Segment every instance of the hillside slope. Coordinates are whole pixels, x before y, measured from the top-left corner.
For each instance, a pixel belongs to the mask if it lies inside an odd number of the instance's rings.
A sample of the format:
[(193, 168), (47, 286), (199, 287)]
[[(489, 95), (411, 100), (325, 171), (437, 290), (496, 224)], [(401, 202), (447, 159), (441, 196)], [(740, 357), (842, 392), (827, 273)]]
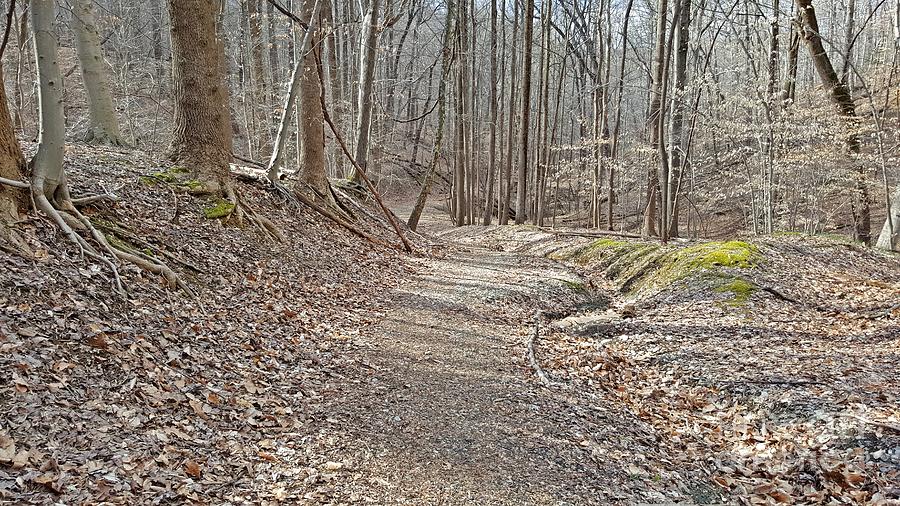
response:
[[(108, 268), (82, 258), (40, 217), (32, 214), (20, 226), (34, 237), (39, 259), (33, 262), (0, 251), (0, 447), (0, 503), (111, 503), (258, 502), (273, 496), (271, 482), (259, 478), (260, 469), (273, 459), (271, 440), (275, 434), (300, 431), (323, 416), (319, 407), (329, 399), (329, 386), (347, 359), (353, 337), (378, 316), (383, 292), (404, 272), (402, 256), (393, 250), (374, 246), (306, 209), (289, 208), (260, 186), (239, 184), (244, 199), (276, 224), (287, 238), (283, 243), (270, 242), (250, 229), (232, 228), (203, 215), (218, 204), (177, 190), (165, 182), (167, 166), (134, 152), (74, 146), (67, 156), (67, 171), (77, 194), (112, 192), (121, 198), (118, 204), (87, 209), (106, 234), (139, 250), (161, 256), (182, 275), (197, 297), (164, 288), (161, 278), (127, 265), (121, 271), (128, 295), (115, 295)], [(379, 225), (363, 222), (360, 226), (391, 241)]]

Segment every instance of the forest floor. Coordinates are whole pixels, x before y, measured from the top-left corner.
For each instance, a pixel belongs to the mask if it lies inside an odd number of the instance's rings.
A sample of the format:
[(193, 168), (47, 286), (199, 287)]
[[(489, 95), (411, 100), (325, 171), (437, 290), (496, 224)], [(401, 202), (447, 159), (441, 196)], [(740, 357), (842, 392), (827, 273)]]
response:
[[(415, 256), (364, 241), (305, 208), (292, 208), (263, 186), (240, 183), (241, 195), (278, 224), (287, 237), (283, 243), (262, 242), (253, 230), (228, 227), (203, 215), (210, 203), (165, 184), (166, 166), (129, 152), (75, 146), (68, 153), (67, 170), (78, 194), (114, 191), (121, 202), (87, 210), (95, 222), (132, 247), (172, 260), (197, 293), (194, 298), (166, 290), (155, 277), (130, 266), (121, 269), (128, 294), (114, 295), (105, 267), (83, 260), (40, 217), (32, 215), (21, 224), (39, 255), (35, 262), (0, 253), (0, 504), (525, 504), (896, 503), (900, 498), (900, 385), (895, 369), (900, 357), (900, 259), (829, 239), (790, 237), (753, 239), (745, 259), (695, 243), (669, 246), (561, 235), (530, 227), (464, 227), (452, 230), (427, 213)], [(397, 242), (384, 224), (361, 213), (357, 222), (385, 242)]]

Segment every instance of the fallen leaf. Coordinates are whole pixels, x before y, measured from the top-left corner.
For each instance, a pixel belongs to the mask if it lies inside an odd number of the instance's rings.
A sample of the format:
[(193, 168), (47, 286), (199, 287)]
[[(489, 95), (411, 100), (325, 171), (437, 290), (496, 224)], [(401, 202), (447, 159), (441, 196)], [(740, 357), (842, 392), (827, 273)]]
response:
[(202, 471), (200, 465), (196, 462), (192, 460), (188, 460), (185, 464), (185, 473), (190, 476), (196, 478), (200, 478)]

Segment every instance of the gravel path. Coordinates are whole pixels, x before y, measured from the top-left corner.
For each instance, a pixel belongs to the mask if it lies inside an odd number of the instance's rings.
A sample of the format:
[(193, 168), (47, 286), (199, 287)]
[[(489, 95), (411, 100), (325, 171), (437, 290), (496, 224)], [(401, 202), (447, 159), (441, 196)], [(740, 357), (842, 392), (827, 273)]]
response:
[(622, 445), (636, 452), (653, 443), (652, 436), (629, 425), (628, 416), (600, 403), (587, 403), (539, 385), (524, 356), (535, 308), (563, 311), (580, 302), (581, 295), (565, 282), (579, 279), (570, 270), (549, 260), (477, 248), (455, 249), (444, 259), (417, 260), (416, 274), (394, 293), (388, 312), (371, 334), (369, 346), (362, 349), (358, 374), (339, 380), (329, 423), (319, 432), (320, 449), (332, 463), (316, 490), (306, 496), (312, 503), (435, 504), (605, 504), (655, 496), (628, 490), (629, 478), (620, 459)]

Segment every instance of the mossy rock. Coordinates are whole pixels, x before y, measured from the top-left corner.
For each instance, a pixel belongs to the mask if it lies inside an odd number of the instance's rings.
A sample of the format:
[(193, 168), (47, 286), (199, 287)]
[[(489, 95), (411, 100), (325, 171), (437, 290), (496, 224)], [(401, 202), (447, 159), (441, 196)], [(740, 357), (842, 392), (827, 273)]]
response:
[(213, 205), (203, 209), (204, 216), (208, 219), (217, 219), (229, 216), (233, 211), (235, 207), (235, 204), (229, 201), (223, 199), (219, 199)]
[(734, 294), (733, 302), (744, 303), (756, 288), (750, 283), (729, 273), (730, 270), (754, 268), (763, 259), (756, 245), (741, 241), (707, 242), (681, 248), (650, 243), (603, 238), (554, 254), (557, 259), (570, 261), (597, 271), (602, 271), (607, 278), (615, 282), (623, 293), (638, 296), (643, 293), (660, 291), (670, 287), (677, 282), (696, 275), (709, 276), (717, 280), (712, 287), (706, 282), (706, 287), (714, 289), (722, 285), (724, 291)]

